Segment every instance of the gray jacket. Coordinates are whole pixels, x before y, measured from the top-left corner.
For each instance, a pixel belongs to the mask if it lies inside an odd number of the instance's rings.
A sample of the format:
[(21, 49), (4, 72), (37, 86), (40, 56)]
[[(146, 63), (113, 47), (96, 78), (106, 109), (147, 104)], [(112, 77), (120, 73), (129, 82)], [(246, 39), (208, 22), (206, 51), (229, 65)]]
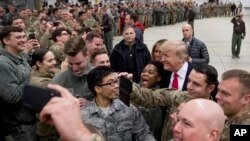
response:
[(93, 126), (100, 130), (107, 141), (132, 141), (132, 135), (136, 140), (137, 141), (155, 141), (155, 140), (152, 134), (149, 129), (149, 128), (140, 112), (132, 105), (128, 107), (119, 100), (113, 100), (111, 107), (110, 105), (109, 114), (105, 115), (102, 111), (96, 104), (94, 101), (91, 102), (86, 105), (82, 110), (83, 116), (83, 120), (84, 122)]
[(1, 107), (1, 114), (3, 114), (3, 121), (5, 125), (8, 129), (24, 124), (31, 124), (35, 123), (35, 114), (22, 107), (22, 99), (24, 86), (28, 83), (31, 69), (27, 62), (26, 58), (21, 53), (18, 57), (13, 55), (9, 53), (4, 49), (0, 47), (0, 77), (1, 75), (0, 82), (0, 102), (4, 107), (5, 108)]
[(71, 69), (68, 69), (58, 74), (52, 79), (51, 83), (59, 84), (60, 85), (68, 89), (75, 97), (79, 97), (84, 98), (88, 100), (93, 100), (94, 96), (88, 88), (87, 81), (87, 74), (91, 69), (90, 63), (89, 62), (86, 68), (85, 73), (82, 77), (74, 75), (70, 70)]

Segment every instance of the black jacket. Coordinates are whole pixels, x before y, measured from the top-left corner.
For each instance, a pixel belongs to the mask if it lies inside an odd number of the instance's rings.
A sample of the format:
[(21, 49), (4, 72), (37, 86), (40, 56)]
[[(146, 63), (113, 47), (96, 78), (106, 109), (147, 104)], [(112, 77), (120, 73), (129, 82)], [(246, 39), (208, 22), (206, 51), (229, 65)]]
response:
[(102, 26), (103, 26), (103, 30), (104, 32), (108, 32), (112, 30), (112, 21), (111, 16), (110, 18), (108, 14), (105, 14), (102, 19), (101, 27)]
[[(131, 46), (134, 47), (135, 65), (136, 67), (134, 71), (136, 72), (133, 81), (137, 83), (139, 83), (140, 79), (140, 75), (143, 70), (143, 69), (147, 63), (148, 63), (151, 58), (151, 56), (146, 44), (139, 42), (141, 41), (137, 41)], [(125, 55), (125, 49), (129, 47), (124, 43), (124, 40), (123, 40), (115, 46), (110, 56), (111, 67), (117, 72), (127, 72), (128, 62), (128, 60)]]

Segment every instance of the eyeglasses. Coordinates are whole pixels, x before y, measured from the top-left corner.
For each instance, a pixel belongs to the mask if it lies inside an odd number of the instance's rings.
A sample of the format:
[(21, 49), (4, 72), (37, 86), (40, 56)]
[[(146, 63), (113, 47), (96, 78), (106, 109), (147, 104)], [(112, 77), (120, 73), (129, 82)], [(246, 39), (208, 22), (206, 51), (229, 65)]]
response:
[(118, 79), (111, 81), (111, 82), (98, 85), (96, 85), (101, 87), (102, 86), (110, 85), (112, 87), (116, 86), (115, 85), (115, 84), (119, 84), (119, 79)]

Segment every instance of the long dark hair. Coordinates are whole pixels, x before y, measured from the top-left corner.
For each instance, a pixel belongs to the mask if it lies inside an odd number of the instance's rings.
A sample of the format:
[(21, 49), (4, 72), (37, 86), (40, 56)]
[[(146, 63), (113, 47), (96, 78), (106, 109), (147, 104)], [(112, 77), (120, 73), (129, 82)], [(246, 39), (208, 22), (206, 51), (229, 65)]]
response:
[[(31, 64), (30, 64), (32, 67), (36, 65), (37, 61), (42, 62), (44, 59), (45, 54), (50, 51), (48, 50), (50, 49), (44, 48), (38, 48), (40, 49), (36, 49), (32, 55), (32, 57)], [(36, 67), (38, 67), (37, 65)]]

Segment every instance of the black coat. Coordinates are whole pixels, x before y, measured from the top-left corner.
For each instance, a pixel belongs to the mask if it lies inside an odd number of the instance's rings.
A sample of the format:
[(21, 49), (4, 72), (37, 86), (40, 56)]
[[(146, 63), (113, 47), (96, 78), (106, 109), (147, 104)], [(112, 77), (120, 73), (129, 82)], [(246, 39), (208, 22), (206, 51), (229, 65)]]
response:
[[(134, 78), (133, 81), (137, 83), (139, 83), (140, 79), (140, 75), (143, 70), (143, 69), (147, 64), (151, 58), (151, 56), (146, 44), (137, 41), (131, 46), (134, 48), (135, 64), (136, 67), (134, 71), (136, 76), (132, 77)], [(129, 48), (128, 47), (124, 42), (124, 40), (123, 40), (115, 46), (110, 56), (111, 67), (117, 72), (127, 72), (128, 62), (128, 60), (125, 55), (125, 49)]]

